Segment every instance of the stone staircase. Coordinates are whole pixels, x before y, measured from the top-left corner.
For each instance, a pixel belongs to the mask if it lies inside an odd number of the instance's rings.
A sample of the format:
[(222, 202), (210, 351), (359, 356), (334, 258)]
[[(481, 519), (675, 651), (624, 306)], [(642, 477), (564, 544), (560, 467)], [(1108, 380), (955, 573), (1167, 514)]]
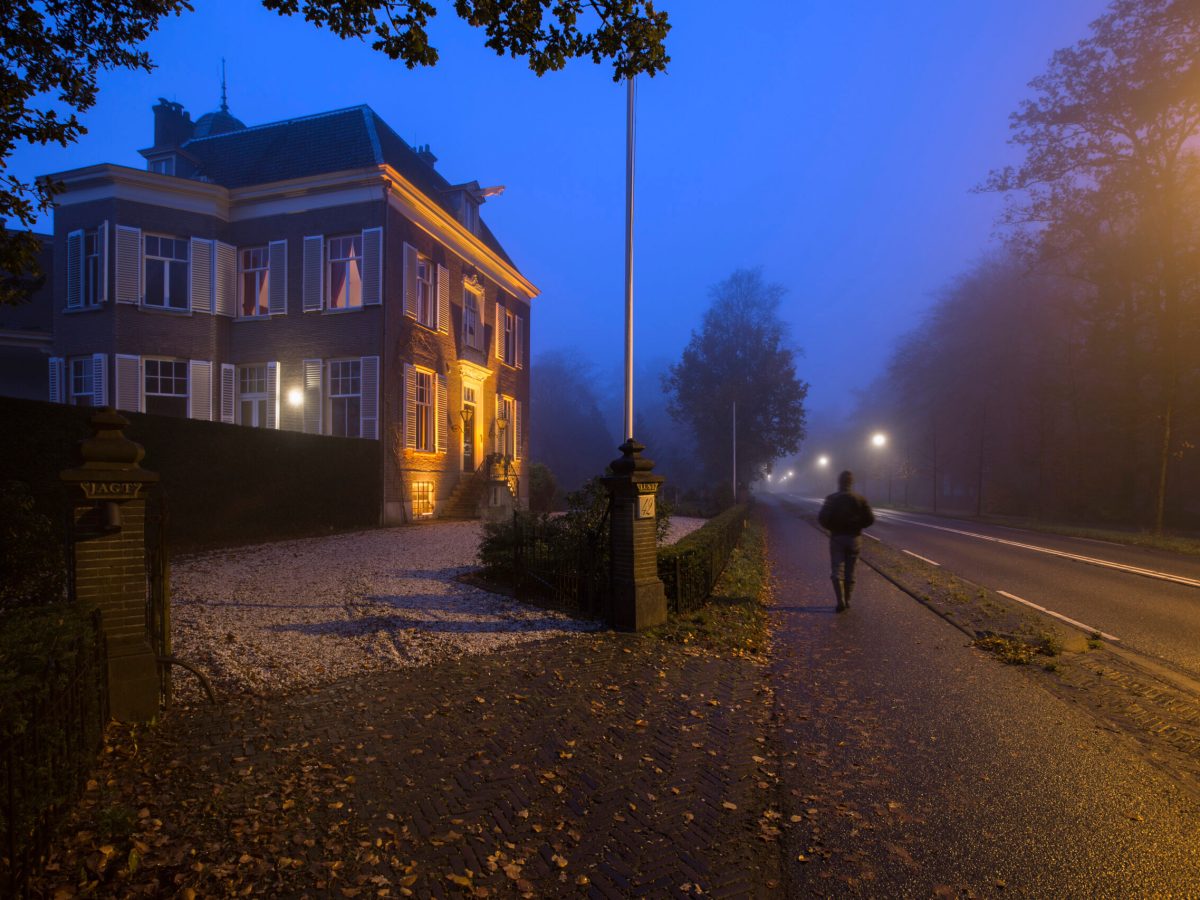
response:
[(439, 518), (463, 519), (476, 519), (480, 517), (479, 506), (487, 486), (486, 480), (481, 472), (477, 471), (472, 473), (463, 473), (450, 496), (441, 506), (438, 512)]

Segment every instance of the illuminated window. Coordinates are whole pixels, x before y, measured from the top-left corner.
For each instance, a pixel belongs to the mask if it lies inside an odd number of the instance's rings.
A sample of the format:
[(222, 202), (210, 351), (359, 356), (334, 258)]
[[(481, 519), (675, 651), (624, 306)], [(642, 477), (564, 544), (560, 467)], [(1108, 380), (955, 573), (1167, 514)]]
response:
[(413, 483), (411, 489), (412, 506), (414, 518), (420, 518), (431, 517), (433, 513), (433, 506), (434, 486), (432, 482), (423, 481)]
[(416, 449), (423, 451), (430, 452), (434, 451), (433, 418), (433, 375), (428, 372), (417, 370), (415, 374), (416, 432)]
[(471, 285), (464, 285), (463, 298), (463, 346), (475, 349), (482, 349), (482, 330), (479, 324), (482, 292)]
[(269, 256), (267, 247), (246, 248), (240, 252), (241, 270), (241, 288), (242, 294), (241, 315), (246, 317), (267, 315), (269, 311), (268, 285), (269, 281)]
[(328, 293), (330, 309), (343, 309), (358, 308), (362, 306), (362, 235), (352, 235), (343, 237), (331, 238), (328, 243)]

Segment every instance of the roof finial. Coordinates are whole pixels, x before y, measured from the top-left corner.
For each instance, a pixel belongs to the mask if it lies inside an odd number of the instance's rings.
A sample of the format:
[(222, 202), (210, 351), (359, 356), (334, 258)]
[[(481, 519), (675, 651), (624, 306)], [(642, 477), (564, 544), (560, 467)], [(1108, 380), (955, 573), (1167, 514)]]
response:
[(220, 108), (222, 112), (228, 112), (226, 88), (225, 59), (223, 56), (222, 61), (221, 99), (221, 106)]

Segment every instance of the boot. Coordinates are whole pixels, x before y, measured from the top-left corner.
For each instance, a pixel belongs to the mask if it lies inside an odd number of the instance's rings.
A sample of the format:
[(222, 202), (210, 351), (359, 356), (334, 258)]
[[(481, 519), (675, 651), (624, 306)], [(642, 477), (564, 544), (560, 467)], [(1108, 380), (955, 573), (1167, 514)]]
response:
[(845, 611), (847, 605), (844, 598), (843, 585), (840, 579), (833, 578), (832, 582), (834, 589), (837, 603), (836, 610), (838, 613)]
[(852, 592), (855, 582), (853, 581), (845, 581), (842, 590), (843, 601), (845, 608), (849, 608)]

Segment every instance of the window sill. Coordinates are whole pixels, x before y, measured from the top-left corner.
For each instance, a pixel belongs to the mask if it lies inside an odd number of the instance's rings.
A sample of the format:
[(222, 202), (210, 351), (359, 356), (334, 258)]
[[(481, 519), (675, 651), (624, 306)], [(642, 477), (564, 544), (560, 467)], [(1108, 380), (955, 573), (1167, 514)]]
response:
[(106, 303), (101, 303), (89, 306), (67, 307), (61, 309), (62, 314), (73, 315), (98, 312), (102, 311), (109, 305)]
[(358, 313), (362, 312), (366, 308), (362, 306), (357, 306), (338, 309), (332, 309), (328, 308), (322, 309), (321, 314), (324, 315), (340, 315)]
[(273, 318), (285, 317), (286, 313), (275, 313), (271, 314), (252, 316), (237, 316), (233, 317), (232, 321), (240, 323), (247, 322), (255, 322), (268, 321)]
[(147, 312), (154, 314), (165, 314), (180, 317), (191, 317), (194, 312), (190, 309), (181, 309), (149, 305), (142, 303), (137, 307), (140, 311)]

